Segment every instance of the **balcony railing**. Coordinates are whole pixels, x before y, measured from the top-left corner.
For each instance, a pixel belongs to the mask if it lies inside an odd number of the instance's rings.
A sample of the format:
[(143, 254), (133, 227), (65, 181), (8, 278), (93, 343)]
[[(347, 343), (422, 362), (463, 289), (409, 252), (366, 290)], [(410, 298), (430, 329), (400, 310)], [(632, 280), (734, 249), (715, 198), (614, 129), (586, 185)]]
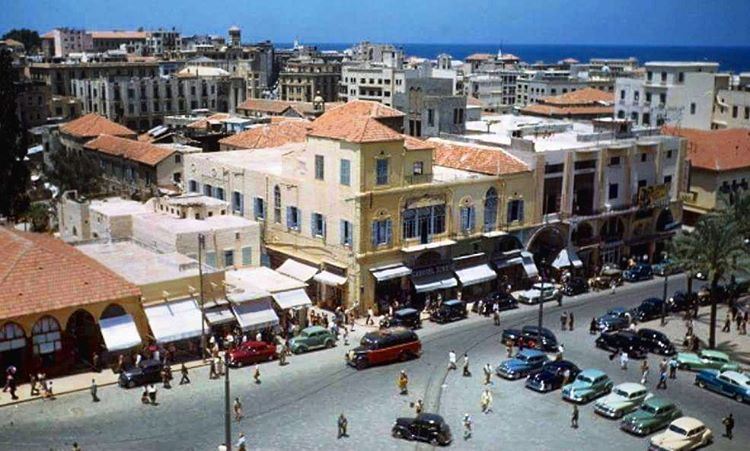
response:
[(411, 185), (430, 183), (433, 181), (433, 174), (420, 174), (408, 175), (404, 177), (406, 184)]
[(697, 193), (695, 192), (684, 192), (680, 193), (680, 200), (686, 203), (695, 203), (697, 200)]

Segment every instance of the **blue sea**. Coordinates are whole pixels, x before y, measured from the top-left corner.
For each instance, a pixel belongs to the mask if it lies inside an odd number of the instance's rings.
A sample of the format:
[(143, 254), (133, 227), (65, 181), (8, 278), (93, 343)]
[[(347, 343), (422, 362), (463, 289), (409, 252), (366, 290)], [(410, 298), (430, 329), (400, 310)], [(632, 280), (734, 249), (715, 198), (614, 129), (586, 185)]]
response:
[[(560, 45), (498, 44), (394, 44), (404, 49), (405, 55), (434, 59), (440, 53), (448, 53), (455, 59), (461, 60), (473, 53), (497, 53), (499, 49), (504, 53), (511, 53), (530, 63), (541, 62), (553, 63), (570, 57), (585, 63), (591, 58), (622, 58), (635, 57), (642, 63), (650, 61), (702, 61), (719, 62), (721, 71), (738, 73), (750, 71), (750, 46), (740, 47), (680, 47), (668, 46)], [(342, 50), (352, 46), (352, 44), (338, 43), (310, 43), (322, 50)], [(291, 47), (291, 44), (277, 44), (280, 48)]]

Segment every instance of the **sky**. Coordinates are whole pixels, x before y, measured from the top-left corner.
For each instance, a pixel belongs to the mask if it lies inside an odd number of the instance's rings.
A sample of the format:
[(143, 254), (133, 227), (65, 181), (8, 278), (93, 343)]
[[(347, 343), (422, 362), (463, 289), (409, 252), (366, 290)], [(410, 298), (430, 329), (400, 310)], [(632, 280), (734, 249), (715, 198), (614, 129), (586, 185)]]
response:
[(55, 27), (66, 26), (95, 30), (175, 27), (184, 34), (204, 33), (225, 35), (231, 25), (242, 27), (244, 42), (266, 40), (288, 44), (298, 37), (302, 43), (349, 43), (364, 40), (399, 43), (502, 44), (647, 45), (688, 46), (750, 46), (750, 0), (211, 0), (0, 0), (0, 31), (23, 27), (45, 32)]

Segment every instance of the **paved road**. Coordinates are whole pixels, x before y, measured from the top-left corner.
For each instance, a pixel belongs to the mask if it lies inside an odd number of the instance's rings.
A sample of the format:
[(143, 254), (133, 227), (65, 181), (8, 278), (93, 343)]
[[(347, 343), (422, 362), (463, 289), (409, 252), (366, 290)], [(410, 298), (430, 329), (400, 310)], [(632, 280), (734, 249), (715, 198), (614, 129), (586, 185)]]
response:
[[(502, 328), (536, 322), (537, 308), (525, 307), (503, 314), (502, 327), (495, 327), (490, 319), (476, 317), (443, 326), (428, 324), (419, 332), (425, 350), (420, 360), (357, 371), (344, 365), (343, 346), (292, 358), (289, 365), (282, 368), (274, 363), (261, 365), (262, 384), (252, 384), (251, 368), (232, 370), (232, 395), (241, 397), (247, 417), (232, 427), (235, 440), (239, 430), (246, 434), (253, 449), (401, 449), (430, 448), (392, 439), (388, 433), (395, 417), (411, 414), (410, 403), (419, 398), (446, 418), (458, 439), (452, 448), (465, 449), (505, 449), (509, 448), (602, 450), (645, 449), (647, 441), (621, 433), (616, 423), (594, 415), (591, 404), (581, 409), (581, 427), (576, 432), (569, 428), (570, 405), (560, 400), (559, 392), (542, 395), (523, 389), (523, 381), (511, 382), (493, 378), (494, 412), (487, 415), (480, 414), (481, 367), (486, 361), (496, 365), (504, 356), (499, 340)], [(86, 449), (159, 449), (214, 450), (223, 440), (223, 382), (208, 380), (206, 368), (192, 372), (193, 384), (159, 391), (159, 406), (141, 406), (139, 390), (130, 391), (112, 387), (99, 390), (102, 402), (93, 405), (87, 393), (69, 395), (53, 401), (28, 403), (0, 410), (0, 449), (66, 449), (76, 440)], [(566, 357), (585, 367), (598, 367), (608, 372), (615, 382), (639, 380), (637, 362), (625, 373), (601, 351), (595, 350), (586, 326), (592, 317), (615, 305), (632, 306), (647, 296), (661, 295), (661, 280), (624, 287), (613, 296), (607, 292), (567, 299), (563, 307), (546, 305), (544, 322), (556, 331), (566, 350)], [(718, 434), (713, 449), (743, 449), (750, 438), (750, 407), (692, 386), (693, 375), (681, 372), (664, 394), (678, 402), (684, 412), (702, 419)], [(447, 375), (447, 352), (469, 353), (474, 377), (464, 378), (457, 371)], [(720, 419), (731, 410), (737, 419), (734, 442), (721, 438)], [(578, 326), (574, 332), (560, 332), (558, 319), (562, 310), (574, 310)], [(335, 419), (342, 411), (349, 417), (351, 437), (337, 441)], [(461, 440), (461, 416), (468, 411), (475, 421), (474, 437), (468, 441)], [(397, 395), (396, 376), (402, 368), (410, 374), (409, 396)], [(680, 277), (670, 279), (670, 292), (685, 285)], [(651, 358), (651, 368), (657, 367), (657, 359)]]

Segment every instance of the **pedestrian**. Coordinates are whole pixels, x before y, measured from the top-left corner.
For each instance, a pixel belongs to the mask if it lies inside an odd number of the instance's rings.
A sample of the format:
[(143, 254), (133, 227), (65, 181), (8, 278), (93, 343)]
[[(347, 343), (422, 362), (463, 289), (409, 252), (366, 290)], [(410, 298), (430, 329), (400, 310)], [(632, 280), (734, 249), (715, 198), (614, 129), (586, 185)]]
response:
[(726, 332), (724, 333), (730, 332), (731, 318), (731, 316), (728, 312), (725, 319), (724, 325), (722, 329), (722, 332)]
[(72, 451), (82, 451), (80, 447), (77, 442), (73, 442), (72, 447)]
[(676, 358), (677, 357), (672, 357), (669, 361), (669, 378), (672, 379), (676, 379), (676, 374), (679, 364)]
[(140, 352), (137, 352), (135, 356), (135, 367), (139, 367), (142, 360), (142, 356)]
[(245, 433), (240, 433), (239, 436), (236, 446), (238, 450), (239, 451), (247, 451), (246, 438), (244, 434)]
[(497, 309), (497, 305), (495, 305), (495, 309), (493, 313), (493, 324), (496, 326), (500, 326), (500, 315), (498, 310)]
[(90, 391), (92, 398), (92, 402), (96, 403), (100, 401), (98, 397), (98, 388), (95, 379), (92, 379), (91, 385), (90, 387)]
[(468, 440), (471, 437), (472, 433), (472, 422), (471, 418), (468, 413), (465, 413), (464, 417), (462, 422), (464, 427), (464, 431), (463, 436), (464, 440)]
[(286, 365), (286, 355), (287, 357), (286, 347), (285, 343), (282, 341), (279, 345), (277, 349), (278, 358), (279, 362), (279, 365), (282, 366)]
[(100, 356), (98, 353), (94, 352), (92, 356), (92, 365), (94, 372), (101, 372)]
[(337, 422), (338, 430), (337, 438), (348, 437), (347, 429), (348, 425), (348, 421), (346, 417), (345, 417), (343, 413), (341, 413), (339, 417)]
[(728, 438), (730, 440), (732, 440), (733, 436), (734, 420), (733, 415), (731, 412), (727, 417), (723, 418), (722, 423), (723, 424), (725, 428), (725, 432), (724, 436)]
[(367, 315), (365, 323), (366, 327), (368, 325), (374, 325), (374, 323), (373, 316), (374, 318), (373, 310), (372, 308), (368, 308), (367, 311)]
[(667, 379), (667, 375), (666, 371), (661, 371), (659, 377), (659, 381), (656, 387), (658, 389), (667, 389), (666, 381)]
[(37, 387), (37, 380), (36, 376), (33, 372), (30, 376), (30, 397), (36, 396), (40, 393)]
[(558, 346), (558, 352), (555, 356), (555, 360), (559, 361), (562, 360), (563, 360), (564, 354), (565, 348), (564, 350), (564, 346), (561, 342)]
[(253, 377), (255, 383), (257, 384), (261, 384), (261, 380), (260, 379), (261, 375), (260, 371), (259, 366), (257, 363), (254, 368), (254, 372)]
[(620, 366), (622, 370), (627, 370), (627, 366), (629, 358), (629, 357), (626, 351), (621, 351), (620, 356)]
[(573, 312), (569, 312), (568, 317), (568, 329), (569, 331), (573, 331), (574, 329), (574, 316)]
[(566, 368), (563, 373), (563, 380), (562, 385), (563, 387), (569, 383), (570, 381), (571, 372), (569, 368)]
[(153, 383), (149, 384), (147, 388), (148, 396), (149, 400), (152, 405), (157, 405), (156, 398), (157, 400), (157, 390), (155, 386), (154, 386)]
[(165, 365), (162, 369), (161, 374), (163, 388), (168, 389), (172, 388), (171, 387), (170, 382), (169, 367)]
[(578, 428), (579, 412), (578, 406), (574, 403), (573, 406), (571, 417), (571, 428), (576, 429)]
[(743, 319), (741, 315), (736, 315), (736, 332), (737, 330), (738, 334), (741, 334), (741, 330), (742, 322)]
[(345, 326), (343, 326), (343, 335), (344, 345), (347, 346), (349, 345), (349, 331), (347, 327)]
[(404, 395), (408, 394), (408, 380), (409, 382), (408, 376), (405, 370), (401, 370), (397, 382), (400, 394)]
[(6, 377), (6, 385), (13, 401), (19, 399), (17, 395), (16, 396), (17, 384), (15, 377), (15, 372), (12, 374), (8, 374)]
[(50, 400), (54, 399), (53, 388), (53, 381), (46, 381), (46, 379), (43, 379), (43, 399), (50, 399)]
[(422, 399), (418, 399), (415, 404), (414, 406), (416, 415), (418, 415), (422, 413), (423, 409), (423, 403)]
[(511, 358), (513, 354), (513, 343), (511, 340), (507, 340), (506, 345), (506, 352), (507, 358)]
[(613, 279), (610, 283), (611, 295), (615, 295), (616, 293), (616, 288), (617, 284), (615, 280)]
[(189, 375), (188, 373), (188, 369), (185, 364), (184, 361), (181, 365), (180, 371), (181, 375), (181, 379), (179, 383), (179, 385), (188, 384), (190, 383)]
[(598, 326), (595, 318), (592, 318), (589, 331), (590, 335), (595, 335), (598, 331)]
[(214, 358), (211, 358), (209, 364), (209, 377), (210, 379), (214, 379), (218, 378), (218, 376), (216, 366), (216, 362)]
[(487, 364), (483, 367), (484, 377), (484, 384), (488, 386), (491, 382), (492, 371), (492, 367), (490, 363), (485, 363)]
[(663, 357), (659, 364), (659, 371), (662, 372), (666, 372), (668, 368), (669, 364), (667, 358), (665, 357)]
[(747, 322), (748, 322), (747, 318), (743, 317), (741, 324), (740, 333), (742, 335), (747, 335)]
[(453, 370), (457, 369), (456, 360), (456, 354), (454, 350), (449, 351), (449, 370)]
[(243, 409), (242, 404), (239, 399), (240, 398), (236, 397), (233, 403), (233, 409), (235, 420), (239, 422), (243, 417)]
[(468, 355), (466, 352), (463, 357), (463, 376), (466, 377), (470, 377), (471, 375), (469, 368), (469, 360)]
[(493, 409), (491, 409), (493, 398), (491, 391), (487, 388), (485, 388), (482, 393), (480, 398), (480, 402), (481, 408), (483, 413), (487, 414)]
[(561, 329), (562, 331), (566, 331), (568, 320), (568, 316), (567, 312), (564, 311), (561, 315), (560, 320), (561, 325)]
[(648, 376), (649, 368), (648, 363), (646, 359), (644, 359), (641, 363), (640, 367), (641, 371), (641, 376), (640, 383), (642, 384), (646, 384)]
[(217, 357), (215, 358), (216, 362), (216, 370), (217, 374), (219, 377), (224, 375), (226, 370), (224, 363), (224, 359), (225, 353), (227, 351), (221, 351)]

